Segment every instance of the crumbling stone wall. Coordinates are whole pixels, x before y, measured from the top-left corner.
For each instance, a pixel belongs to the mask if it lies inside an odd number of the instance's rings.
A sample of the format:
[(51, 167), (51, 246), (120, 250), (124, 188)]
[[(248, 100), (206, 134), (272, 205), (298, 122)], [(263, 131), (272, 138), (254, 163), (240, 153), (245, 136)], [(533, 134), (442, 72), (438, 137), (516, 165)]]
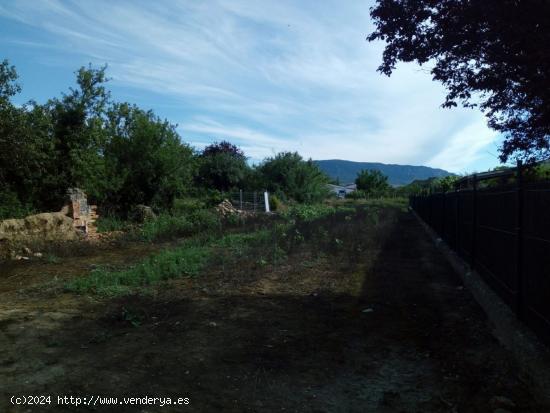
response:
[(61, 212), (64, 213), (73, 219), (73, 226), (89, 236), (95, 236), (97, 232), (94, 224), (98, 217), (97, 214), (97, 206), (88, 204), (87, 197), (85, 193), (80, 188), (69, 188), (67, 192), (68, 204), (64, 206)]
[(26, 250), (28, 244), (45, 243), (56, 241), (72, 241), (86, 238), (92, 240), (99, 239), (95, 224), (97, 218), (96, 205), (88, 205), (86, 194), (78, 188), (70, 188), (67, 193), (67, 204), (58, 212), (44, 213), (28, 216), (23, 219), (11, 219), (0, 221), (0, 260), (7, 258), (27, 258), (17, 255), (18, 250)]

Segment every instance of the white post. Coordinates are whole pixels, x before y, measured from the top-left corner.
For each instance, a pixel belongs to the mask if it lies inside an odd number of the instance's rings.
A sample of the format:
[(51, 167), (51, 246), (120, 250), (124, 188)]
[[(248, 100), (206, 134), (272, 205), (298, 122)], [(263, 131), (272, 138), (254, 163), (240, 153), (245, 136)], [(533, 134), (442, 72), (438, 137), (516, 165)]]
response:
[(264, 194), (265, 208), (265, 212), (270, 212), (269, 197), (269, 195), (267, 191), (265, 191)]

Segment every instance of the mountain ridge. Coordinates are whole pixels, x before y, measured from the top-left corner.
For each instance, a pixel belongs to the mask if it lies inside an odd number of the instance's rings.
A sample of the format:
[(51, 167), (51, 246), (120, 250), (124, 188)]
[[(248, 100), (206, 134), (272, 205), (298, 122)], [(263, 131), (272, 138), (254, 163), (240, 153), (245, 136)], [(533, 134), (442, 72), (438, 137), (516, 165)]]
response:
[(352, 183), (361, 169), (371, 169), (378, 170), (388, 177), (388, 181), (391, 185), (396, 186), (405, 185), (415, 180), (421, 180), (433, 177), (442, 177), (456, 175), (443, 169), (429, 167), (421, 165), (412, 165), (386, 164), (378, 162), (361, 162), (336, 159), (331, 159), (327, 160), (314, 160), (313, 162), (317, 164), (323, 172), (325, 172), (330, 178), (334, 180), (338, 179), (341, 184)]

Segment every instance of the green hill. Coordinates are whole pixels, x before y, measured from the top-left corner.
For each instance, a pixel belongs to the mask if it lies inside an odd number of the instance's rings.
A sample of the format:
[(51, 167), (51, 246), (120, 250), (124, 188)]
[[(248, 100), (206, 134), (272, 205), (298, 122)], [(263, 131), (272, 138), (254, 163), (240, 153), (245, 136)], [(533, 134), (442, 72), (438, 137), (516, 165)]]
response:
[(448, 176), (453, 174), (445, 170), (423, 166), (389, 164), (366, 162), (357, 162), (337, 159), (335, 160), (320, 160), (314, 161), (323, 171), (333, 179), (339, 179), (340, 184), (353, 183), (360, 169), (372, 169), (381, 171), (384, 175), (388, 176), (389, 183), (394, 186), (398, 186), (405, 185), (415, 180), (422, 180), (434, 177), (441, 177)]

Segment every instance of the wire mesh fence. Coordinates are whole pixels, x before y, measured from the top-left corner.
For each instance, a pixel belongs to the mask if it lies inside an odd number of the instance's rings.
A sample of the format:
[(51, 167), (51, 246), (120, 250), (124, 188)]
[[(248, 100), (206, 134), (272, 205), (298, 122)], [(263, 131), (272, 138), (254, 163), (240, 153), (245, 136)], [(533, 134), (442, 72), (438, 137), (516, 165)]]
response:
[(410, 197), (410, 205), (425, 222), (433, 228), (446, 243), (468, 262), (517, 314), (525, 322), (546, 342), (550, 344), (550, 181), (524, 182), (523, 169), (520, 165), (509, 173), (514, 174), (513, 179), (495, 181), (494, 175), (473, 175), (462, 180), (468, 184), (451, 192)]
[(248, 192), (240, 190), (241, 191), (230, 193), (230, 201), (234, 207), (238, 209), (238, 210), (256, 213), (265, 212), (270, 212), (269, 197), (268, 192), (260, 192), (258, 191)]

